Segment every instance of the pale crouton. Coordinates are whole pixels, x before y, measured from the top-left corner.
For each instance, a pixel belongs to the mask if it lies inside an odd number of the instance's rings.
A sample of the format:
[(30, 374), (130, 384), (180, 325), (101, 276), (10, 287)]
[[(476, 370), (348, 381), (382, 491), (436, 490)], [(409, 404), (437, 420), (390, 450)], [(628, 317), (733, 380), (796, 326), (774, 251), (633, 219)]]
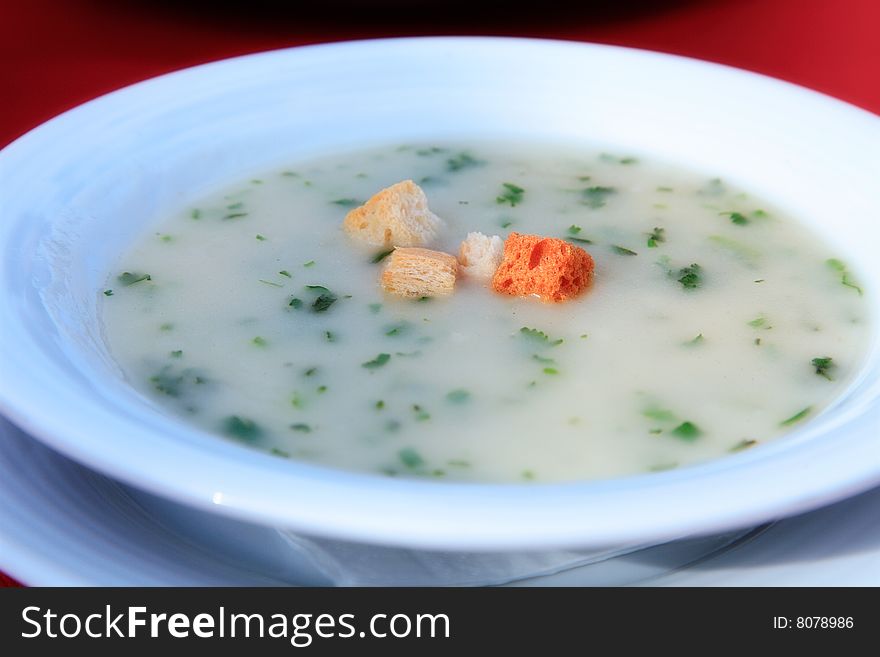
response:
[(498, 236), (487, 236), (479, 232), (470, 232), (461, 244), (459, 252), (459, 260), (464, 274), (475, 279), (491, 279), (502, 260), (503, 254), (503, 240)]
[(411, 180), (405, 180), (380, 191), (372, 197), (363, 205), (350, 211), (345, 217), (343, 225), (345, 231), (351, 236), (372, 246), (385, 247), (414, 247), (429, 244), (436, 236), (442, 225), (442, 220), (429, 210), (426, 196), (421, 188)]
[(500, 293), (516, 296), (538, 296), (542, 301), (555, 302), (564, 301), (576, 296), (589, 286), (592, 280), (594, 265), (593, 259), (586, 251), (563, 240), (535, 235), (524, 235), (512, 232), (505, 241), (503, 259), (493, 278), (493, 288)]
[(442, 252), (421, 248), (403, 248), (397, 247), (390, 255), (381, 275), (381, 285), (386, 292), (409, 298), (444, 296), (453, 292), (458, 270), (458, 262), (454, 256)]

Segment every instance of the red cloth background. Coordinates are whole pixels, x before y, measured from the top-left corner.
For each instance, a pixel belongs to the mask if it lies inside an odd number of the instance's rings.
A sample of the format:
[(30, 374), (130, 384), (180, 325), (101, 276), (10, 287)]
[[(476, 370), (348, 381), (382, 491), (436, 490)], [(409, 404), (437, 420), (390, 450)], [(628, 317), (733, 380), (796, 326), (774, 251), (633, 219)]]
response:
[[(571, 2), (492, 3), (473, 0), (358, 2), (354, 0), (327, 0), (325, 9), (315, 9), (312, 2), (257, 0), (229, 3), (207, 0), (0, 0), (0, 90), (0, 147), (62, 111), (110, 90), (176, 69), (224, 57), (289, 46), (348, 39), (427, 34), (482, 34), (548, 37), (623, 45), (686, 55), (752, 70), (811, 87), (880, 114), (880, 0), (575, 0)], [(0, 572), (0, 586), (14, 584)]]

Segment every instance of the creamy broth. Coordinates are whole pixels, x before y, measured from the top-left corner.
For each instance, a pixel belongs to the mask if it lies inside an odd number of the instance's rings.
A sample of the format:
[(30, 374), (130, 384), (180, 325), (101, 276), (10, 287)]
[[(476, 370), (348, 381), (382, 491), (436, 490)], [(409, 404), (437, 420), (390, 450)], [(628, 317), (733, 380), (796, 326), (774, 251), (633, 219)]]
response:
[[(755, 446), (809, 421), (843, 391), (864, 360), (870, 325), (862, 283), (826, 245), (780, 211), (721, 180), (620, 154), (544, 147), (479, 143), (392, 147), (347, 153), (267, 172), (198, 201), (159, 221), (109, 272), (103, 300), (106, 338), (129, 383), (172, 412), (206, 429), (279, 456), (385, 475), (492, 482), (547, 481), (601, 478), (675, 468)], [(454, 254), (469, 231), (505, 236), (512, 231), (571, 239), (592, 254), (597, 266), (592, 287), (575, 300), (557, 304), (497, 295), (482, 283), (461, 278), (452, 297), (411, 301), (387, 296), (378, 286), (381, 249), (367, 249), (341, 232), (345, 212), (382, 188), (409, 177), (421, 185), (446, 227), (433, 247)]]

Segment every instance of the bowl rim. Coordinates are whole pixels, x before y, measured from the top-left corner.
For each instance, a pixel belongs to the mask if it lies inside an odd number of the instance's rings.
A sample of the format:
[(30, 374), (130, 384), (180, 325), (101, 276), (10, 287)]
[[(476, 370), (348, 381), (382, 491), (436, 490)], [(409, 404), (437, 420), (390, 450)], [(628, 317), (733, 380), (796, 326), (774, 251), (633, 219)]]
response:
[[(865, 441), (844, 445), (812, 438), (856, 418), (853, 411), (820, 424), (816, 421), (758, 449), (667, 472), (597, 481), (538, 484), (472, 484), (390, 479), (313, 465), (286, 462), (218, 440), (206, 432), (169, 422), (202, 444), (212, 443), (208, 451), (161, 437), (169, 461), (179, 464), (171, 468), (143, 468), (147, 450), (125, 455), (117, 450), (107, 452), (96, 418), (76, 418), (75, 408), (60, 414), (44, 412), (48, 394), (11, 376), (0, 377), (0, 410), (23, 429), (56, 450), (107, 475), (153, 493), (201, 509), (257, 522), (335, 538), (437, 549), (534, 549), (656, 541), (741, 527), (796, 513), (863, 491), (880, 482), (880, 448)], [(872, 130), (880, 137), (880, 119), (871, 113), (820, 93), (755, 73), (680, 56), (615, 46), (532, 38), (447, 36), (371, 39), (286, 48), (210, 62), (146, 80), (99, 97), (63, 113), (15, 140), (0, 152), (0, 183), (6, 170), (55, 131), (102, 111), (107, 103), (120, 103), (166, 85), (179, 85), (235, 67), (258, 67), (280, 60), (362, 57), (381, 51), (399, 52), (442, 45), (479, 49), (559, 50), (560, 55), (595, 53), (632, 58), (649, 63), (751, 80)], [(131, 425), (128, 441), (158, 436), (149, 429)], [(813, 462), (823, 463), (823, 469), (813, 469), (807, 486), (797, 467)], [(774, 482), (770, 490), (750, 491), (744, 484), (754, 480)], [(271, 490), (285, 490), (284, 499), (272, 499)], [(291, 505), (289, 499), (309, 499), (309, 505)], [(699, 503), (674, 504), (700, 495)]]

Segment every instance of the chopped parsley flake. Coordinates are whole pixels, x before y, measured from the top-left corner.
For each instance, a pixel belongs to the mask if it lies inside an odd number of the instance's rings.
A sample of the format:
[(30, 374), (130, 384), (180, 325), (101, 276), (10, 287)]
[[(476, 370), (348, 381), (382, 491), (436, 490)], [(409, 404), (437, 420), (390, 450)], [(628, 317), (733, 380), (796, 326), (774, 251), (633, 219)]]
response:
[(311, 267), (315, 265), (315, 261), (313, 260), (312, 260), (305, 262), (303, 265), (303, 267)]
[(576, 235), (580, 233), (582, 229), (580, 226), (575, 225), (571, 225), (568, 229), (568, 234), (571, 235)]
[(362, 201), (356, 199), (350, 198), (342, 198), (331, 201), (332, 204), (338, 205), (344, 207), (354, 207), (362, 205)]
[(647, 246), (650, 248), (656, 248), (660, 244), (666, 242), (665, 233), (665, 229), (661, 227), (655, 227), (651, 233), (648, 233)]
[(150, 274), (142, 273), (134, 273), (125, 271), (116, 278), (124, 286), (130, 286), (143, 281), (151, 281), (152, 279)]
[(772, 329), (768, 319), (762, 315), (748, 322), (748, 325), (754, 328)]
[(292, 278), (292, 275), (286, 270), (282, 270), (278, 272), (279, 274), (288, 278)]
[(290, 458), (290, 454), (287, 452), (276, 447), (272, 447), (271, 450), (271, 454), (283, 458)]
[(190, 215), (191, 219), (197, 220), (201, 218), (201, 210), (199, 209), (193, 209)]
[(462, 152), (454, 157), (447, 160), (446, 167), (448, 172), (457, 172), (465, 169), (482, 166), (486, 164), (486, 162), (475, 158), (467, 152)]
[(696, 346), (703, 343), (706, 340), (701, 332), (700, 334), (685, 343), (686, 346)]
[(246, 442), (252, 442), (263, 436), (263, 430), (257, 423), (250, 419), (236, 415), (232, 415), (224, 419), (222, 423), (222, 429), (224, 433), (230, 436)]
[(182, 350), (174, 350), (170, 352), (170, 357), (175, 358), (180, 358), (184, 355)]
[(408, 468), (415, 469), (424, 466), (425, 462), (421, 455), (412, 447), (407, 447), (402, 449), (398, 452), (398, 456), (401, 462)]
[(611, 245), (611, 248), (614, 253), (618, 255), (629, 256), (634, 256), (638, 255), (637, 252), (621, 246), (615, 245)]
[(268, 343), (264, 338), (260, 336), (257, 336), (253, 338), (251, 342), (255, 345), (261, 347), (265, 347), (269, 344)]
[(393, 249), (382, 251), (376, 254), (371, 258), (370, 262), (374, 264), (379, 263), (392, 253), (393, 253)]
[(522, 202), (525, 190), (522, 188), (512, 183), (505, 182), (501, 186), (505, 189), (500, 195), (496, 197), (496, 202), (499, 204), (509, 203), (512, 208)]
[(728, 450), (729, 452), (733, 453), (741, 451), (756, 445), (758, 441), (751, 439), (743, 439)]
[(794, 424), (798, 422), (803, 419), (810, 414), (812, 410), (812, 406), (808, 406), (780, 423), (780, 426), (789, 426)]
[(826, 260), (826, 265), (834, 271), (840, 274), (840, 278), (841, 284), (857, 291), (860, 296), (863, 294), (863, 290), (853, 279), (845, 263), (838, 259), (833, 258)]
[(255, 237), (258, 241), (266, 241), (267, 239), (266, 237), (261, 234), (256, 234)]
[(471, 393), (467, 390), (463, 389), (458, 389), (448, 392), (445, 398), (450, 402), (458, 404), (463, 403), (469, 401), (471, 397)]
[(701, 267), (695, 263), (681, 269), (678, 272), (679, 276), (678, 281), (686, 289), (694, 289), (700, 287), (702, 283)]
[(403, 321), (393, 325), (385, 327), (385, 336), (395, 336), (399, 335), (408, 329), (410, 326), (409, 322)]
[(107, 289), (102, 293), (106, 296), (113, 296), (113, 290), (111, 289)]
[(828, 372), (836, 367), (831, 357), (819, 357), (812, 359), (811, 363), (814, 368), (816, 374), (825, 378), (830, 381), (833, 380)]
[(729, 217), (731, 222), (736, 225), (743, 226), (749, 224), (749, 220), (746, 216), (739, 212), (721, 212), (720, 215)]
[(500, 220), (499, 225), (501, 228), (505, 229), (511, 226), (514, 222), (509, 219), (505, 218)]
[(294, 297), (292, 297), (289, 302), (288, 306), (295, 309), (298, 309), (302, 307), (303, 303), (301, 299)]
[(582, 203), (592, 209), (597, 209), (605, 206), (609, 197), (616, 193), (616, 189), (612, 187), (600, 186), (592, 186), (582, 191)]
[(532, 358), (542, 364), (552, 365), (556, 363), (555, 359), (543, 357), (537, 354), (533, 354)]
[(381, 410), (385, 408), (385, 404), (384, 400), (379, 400), (375, 403), (375, 407), (377, 410)]
[(416, 421), (425, 421), (429, 420), (431, 416), (424, 408), (417, 404), (412, 405), (412, 410), (415, 415)]
[(290, 428), (295, 431), (305, 433), (311, 433), (312, 427), (305, 423), (297, 423), (290, 425)]
[(325, 341), (330, 342), (336, 342), (337, 339), (336, 334), (332, 333), (332, 332), (328, 330), (324, 332)]
[(258, 281), (264, 284), (275, 287), (284, 287), (281, 284), (270, 281), (263, 279), (258, 279)]
[(549, 375), (556, 375), (560, 372), (555, 368), (550, 367), (547, 367), (543, 368), (543, 373)]
[(248, 213), (244, 212), (233, 212), (235, 213), (230, 213), (223, 216), (222, 220), (231, 220), (240, 218), (248, 216)]
[(560, 338), (556, 340), (552, 340), (542, 331), (533, 328), (523, 327), (520, 330), (520, 334), (526, 338), (552, 346), (556, 346), (563, 343), (564, 339)]
[(375, 369), (383, 366), (391, 359), (391, 355), (387, 353), (379, 353), (377, 357), (369, 361), (362, 363), (362, 367), (369, 369)]
[(372, 303), (367, 306), (372, 314), (376, 314), (380, 312), (382, 307), (382, 303)]
[(673, 429), (671, 433), (678, 438), (689, 442), (693, 441), (700, 436), (702, 432), (696, 425), (689, 421), (685, 421)]

